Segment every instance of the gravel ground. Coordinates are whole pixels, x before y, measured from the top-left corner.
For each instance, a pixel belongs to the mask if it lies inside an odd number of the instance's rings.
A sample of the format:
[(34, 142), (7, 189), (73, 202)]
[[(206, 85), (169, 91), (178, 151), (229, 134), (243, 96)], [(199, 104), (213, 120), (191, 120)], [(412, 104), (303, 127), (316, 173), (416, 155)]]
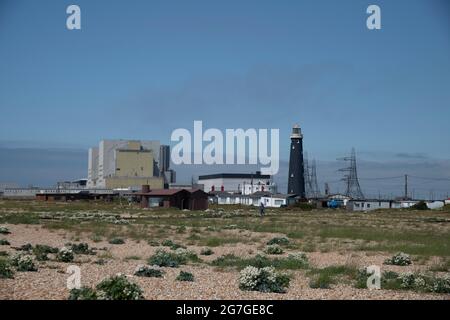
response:
[[(449, 295), (426, 294), (407, 291), (369, 290), (357, 289), (345, 284), (334, 285), (331, 289), (311, 289), (308, 284), (309, 280), (304, 271), (294, 271), (289, 290), (284, 294), (249, 292), (238, 290), (238, 271), (222, 271), (203, 264), (188, 265), (177, 268), (164, 268), (165, 273), (163, 278), (146, 278), (131, 276), (136, 266), (143, 263), (157, 249), (144, 242), (137, 243), (128, 240), (122, 245), (112, 245), (104, 241), (95, 243), (85, 237), (80, 237), (80, 241), (88, 243), (90, 247), (107, 249), (97, 251), (97, 256), (87, 255), (77, 255), (74, 263), (81, 268), (82, 286), (94, 286), (106, 277), (120, 273), (126, 274), (143, 288), (145, 299), (197, 299), (201, 300), (210, 299), (449, 299)], [(0, 279), (0, 299), (67, 299), (69, 291), (66, 287), (66, 269), (70, 264), (51, 261), (39, 264), (39, 272), (17, 272), (14, 279)], [(390, 270), (399, 272), (423, 270), (426, 266), (383, 266), (383, 261), (389, 256), (376, 254), (367, 256), (362, 252), (350, 253), (325, 252), (307, 253), (310, 263), (316, 267), (340, 264), (353, 264), (361, 267), (374, 264), (382, 266), (383, 270)], [(62, 247), (72, 236), (62, 231), (52, 231), (33, 225), (6, 225), (12, 233), (1, 238), (7, 238), (13, 248), (27, 243), (36, 244), (45, 244), (56, 247)], [(206, 261), (210, 261), (223, 254), (232, 253), (242, 256), (259, 252), (260, 245), (238, 244), (213, 248), (214, 256), (199, 256)], [(194, 282), (174, 281), (180, 270), (192, 272), (196, 278)], [(104, 266), (92, 263), (103, 255), (108, 261)], [(0, 251), (16, 252), (8, 246), (1, 246)], [(201, 247), (188, 247), (200, 254)], [(131, 256), (137, 256), (138, 260), (124, 259)]]

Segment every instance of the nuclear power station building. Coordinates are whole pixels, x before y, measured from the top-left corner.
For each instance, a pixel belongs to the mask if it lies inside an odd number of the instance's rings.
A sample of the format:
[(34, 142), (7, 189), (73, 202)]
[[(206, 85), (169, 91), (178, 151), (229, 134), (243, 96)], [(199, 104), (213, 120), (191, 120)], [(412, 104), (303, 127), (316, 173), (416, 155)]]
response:
[(287, 194), (293, 194), (302, 199), (306, 198), (305, 197), (305, 183), (304, 174), (303, 151), (303, 136), (300, 128), (298, 125), (294, 125), (291, 136), (290, 155), (289, 166), (288, 187)]
[[(170, 146), (161, 146), (159, 141), (116, 140), (102, 140), (98, 147), (90, 148), (88, 155), (88, 175), (87, 188), (116, 189), (140, 189), (142, 185), (148, 185), (153, 189), (162, 189), (166, 183), (173, 182), (175, 173), (169, 169), (170, 161)], [(167, 175), (171, 181), (166, 181)]]

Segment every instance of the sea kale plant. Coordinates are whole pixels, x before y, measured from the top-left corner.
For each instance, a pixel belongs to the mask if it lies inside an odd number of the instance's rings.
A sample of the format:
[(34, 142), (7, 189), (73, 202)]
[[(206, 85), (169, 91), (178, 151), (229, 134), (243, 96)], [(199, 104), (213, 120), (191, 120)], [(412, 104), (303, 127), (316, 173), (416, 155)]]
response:
[(12, 279), (14, 276), (14, 271), (10, 262), (9, 259), (4, 258), (0, 258), (0, 278), (8, 278)]
[(403, 266), (411, 265), (412, 263), (410, 256), (408, 254), (401, 252), (399, 252), (390, 258), (385, 260), (384, 264), (392, 265)]
[(74, 259), (74, 255), (72, 250), (68, 248), (64, 247), (62, 248), (61, 248), (57, 254), (57, 260), (61, 262), (72, 262)]
[(12, 265), (15, 267), (17, 271), (24, 272), (33, 272), (38, 270), (33, 260), (32, 256), (21, 253), (15, 255), (12, 260)]
[(288, 275), (277, 273), (273, 267), (256, 268), (252, 266), (248, 266), (240, 272), (239, 279), (239, 287), (241, 290), (266, 292), (285, 293), (286, 289), (289, 285), (290, 279)]
[(78, 289), (72, 289), (68, 298), (70, 300), (142, 300), (143, 298), (142, 289), (136, 284), (128, 280), (126, 276), (120, 274), (104, 280), (97, 285), (95, 289), (85, 287)]
[(194, 275), (192, 273), (183, 271), (180, 271), (180, 272), (176, 279), (178, 281), (182, 281), (193, 282), (194, 280)]
[(134, 275), (136, 276), (143, 277), (154, 277), (159, 278), (163, 277), (163, 271), (157, 267), (153, 267), (142, 265), (140, 265), (136, 267)]
[(280, 245), (276, 244), (272, 244), (267, 246), (264, 251), (267, 254), (275, 255), (282, 254), (284, 252)]
[(0, 245), (10, 245), (9, 241), (5, 239), (0, 239)]
[(10, 232), (8, 228), (4, 226), (0, 226), (0, 234), (10, 234)]
[(101, 282), (96, 286), (98, 299), (107, 300), (143, 300), (143, 292), (141, 288), (136, 284), (129, 281), (125, 275), (118, 275), (106, 279)]
[(288, 245), (290, 242), (288, 238), (286, 237), (276, 237), (274, 238), (273, 238), (267, 242), (267, 245), (275, 245), (273, 244), (282, 245)]
[(87, 243), (83, 243), (73, 244), (69, 243), (68, 246), (75, 254), (94, 255), (95, 253), (89, 246)]

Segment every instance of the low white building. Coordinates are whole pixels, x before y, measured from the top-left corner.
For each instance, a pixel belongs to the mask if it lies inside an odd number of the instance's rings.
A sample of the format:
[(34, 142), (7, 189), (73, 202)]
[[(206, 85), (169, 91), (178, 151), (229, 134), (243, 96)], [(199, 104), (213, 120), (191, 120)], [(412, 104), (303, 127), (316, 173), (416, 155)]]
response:
[(295, 195), (271, 194), (267, 192), (257, 192), (253, 194), (249, 195), (236, 194), (224, 191), (214, 191), (209, 193), (210, 202), (217, 204), (228, 205), (232, 205), (239, 204), (253, 206), (260, 206), (262, 202), (265, 207), (280, 207), (288, 205), (295, 201)]
[(244, 195), (250, 195), (256, 192), (268, 192), (274, 194), (277, 190), (276, 185), (272, 180), (270, 175), (264, 175), (258, 171), (255, 173), (223, 173), (199, 176), (198, 183), (204, 185), (204, 191), (207, 192), (222, 191), (234, 193), (238, 193)]
[(390, 203), (391, 205), (391, 201), (383, 200), (349, 200), (347, 203), (347, 210), (352, 211), (370, 211), (380, 209), (389, 209), (391, 208)]
[(444, 201), (445, 203), (445, 205), (450, 205), (450, 198), (449, 198)]

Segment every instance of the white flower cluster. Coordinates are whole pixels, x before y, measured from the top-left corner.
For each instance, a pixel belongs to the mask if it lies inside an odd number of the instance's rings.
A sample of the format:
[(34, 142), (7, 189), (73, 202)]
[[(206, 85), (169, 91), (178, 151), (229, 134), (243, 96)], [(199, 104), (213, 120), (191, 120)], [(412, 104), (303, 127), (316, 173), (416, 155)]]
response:
[(248, 266), (240, 272), (239, 279), (239, 285), (241, 289), (246, 290), (258, 290), (257, 286), (265, 281), (269, 284), (273, 284), (276, 282), (277, 274), (274, 268), (272, 267), (257, 268), (253, 266)]
[(57, 255), (57, 259), (62, 262), (70, 262), (74, 260), (74, 255), (72, 250), (66, 247), (62, 247), (59, 251)]
[(13, 266), (15, 266), (18, 271), (37, 271), (37, 267), (34, 263), (32, 256), (26, 254), (20, 253), (18, 254), (17, 254), (13, 257), (12, 262)]
[(267, 246), (264, 251), (267, 254), (282, 254), (284, 252), (282, 248), (277, 244), (272, 244)]
[(385, 263), (386, 264), (402, 266), (404, 266), (412, 264), (412, 262), (410, 257), (408, 254), (401, 252), (400, 252), (396, 254), (391, 258), (386, 260)]
[(177, 248), (174, 252), (175, 254), (184, 259), (188, 259), (193, 255), (195, 255), (195, 252), (192, 251), (187, 249), (181, 248)]
[(288, 259), (300, 261), (306, 264), (308, 263), (308, 259), (305, 253), (301, 252), (295, 252), (297, 253), (292, 253), (288, 255)]

